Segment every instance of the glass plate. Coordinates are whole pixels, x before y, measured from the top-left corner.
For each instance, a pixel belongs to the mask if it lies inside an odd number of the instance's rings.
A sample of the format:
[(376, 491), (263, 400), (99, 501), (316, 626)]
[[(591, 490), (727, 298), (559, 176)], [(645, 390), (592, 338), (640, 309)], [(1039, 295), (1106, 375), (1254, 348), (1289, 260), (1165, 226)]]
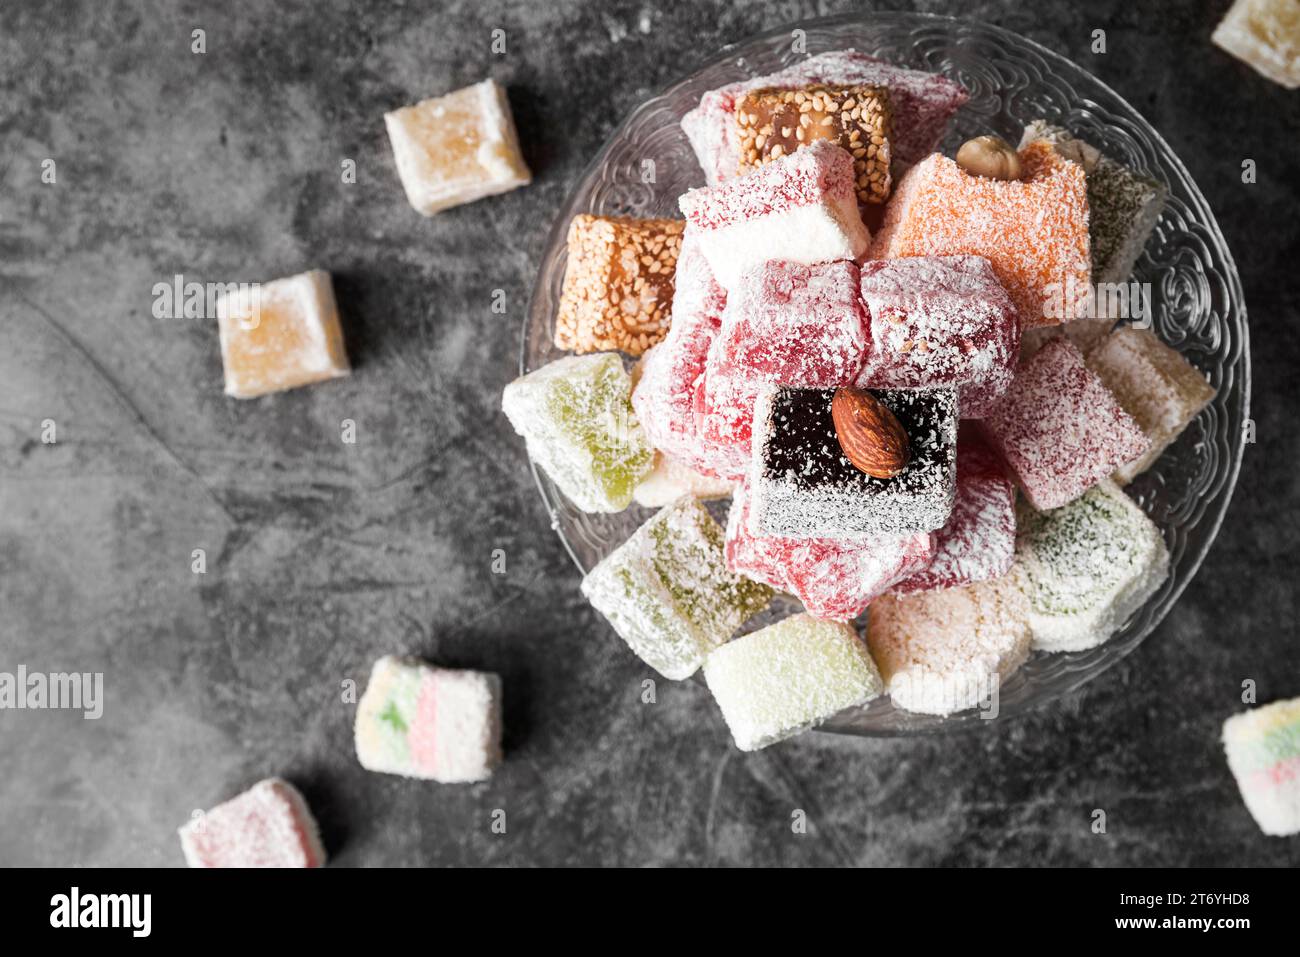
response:
[[(1250, 374), (1246, 314), (1238, 273), (1211, 211), (1184, 166), (1160, 135), (1120, 96), (1076, 65), (1027, 39), (992, 25), (929, 15), (884, 13), (803, 21), (724, 49), (701, 69), (640, 106), (614, 134), (586, 172), (551, 228), (523, 331), (521, 373), (563, 356), (553, 345), (553, 324), (565, 266), (567, 224), (575, 213), (678, 217), (677, 199), (686, 189), (703, 184), (703, 176), (678, 121), (705, 92), (736, 80), (767, 74), (816, 53), (852, 48), (907, 67), (944, 74), (966, 86), (971, 99), (954, 118), (941, 148), (950, 155), (966, 138), (993, 131), (1015, 144), (1027, 122), (1041, 117), (1068, 128), (1119, 161), (1167, 184), (1170, 198), (1136, 269), (1136, 280), (1151, 283), (1155, 332), (1206, 373), (1218, 396), (1156, 464), (1129, 487), (1129, 492), (1162, 529), (1173, 561), (1169, 580), (1110, 642), (1086, 652), (1034, 656), (1001, 686), (999, 707), (1002, 718), (1018, 714), (1072, 692), (1129, 654), (1159, 623), (1194, 576), (1218, 531), (1238, 474), (1249, 402)], [(633, 532), (651, 513), (637, 506), (617, 515), (589, 515), (576, 510), (534, 464), (533, 470), (554, 527), (583, 573)], [(820, 730), (868, 735), (908, 735), (976, 726), (982, 720), (975, 709), (945, 718), (907, 713), (884, 698), (835, 717)], [(753, 629), (799, 609), (796, 602), (786, 600), (746, 627)], [(643, 160), (654, 160), (654, 183), (642, 182)], [(804, 31), (806, 52), (794, 53), (794, 30)]]

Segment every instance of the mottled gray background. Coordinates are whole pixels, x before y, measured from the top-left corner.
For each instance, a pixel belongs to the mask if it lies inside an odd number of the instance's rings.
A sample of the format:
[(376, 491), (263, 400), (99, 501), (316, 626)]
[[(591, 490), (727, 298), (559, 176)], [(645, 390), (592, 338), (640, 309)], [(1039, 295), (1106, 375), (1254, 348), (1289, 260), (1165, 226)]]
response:
[[(1251, 317), (1257, 435), (1218, 543), (1172, 616), (1131, 658), (1060, 706), (957, 737), (879, 741), (812, 734), (752, 756), (735, 751), (705, 687), (661, 682), (658, 705), (639, 703), (644, 668), (579, 596), (577, 574), (548, 525), (521, 447), (499, 411), (499, 389), (515, 375), (525, 301), (553, 214), (587, 162), (628, 110), (729, 43), (796, 18), (871, 5), (725, 2), (649, 3), (55, 2), (6, 1), (0, 13), (0, 669), (105, 671), (108, 706), (98, 723), (60, 712), (0, 712), (0, 864), (181, 864), (175, 826), (264, 776), (281, 773), (304, 788), (337, 864), (1296, 864), (1300, 844), (1261, 836), (1241, 804), (1216, 739), (1246, 676), (1259, 681), (1261, 699), (1300, 694), (1300, 651), (1296, 642), (1297, 488), (1297, 128), (1300, 94), (1273, 86), (1207, 42), (1227, 2), (915, 3), (918, 9), (974, 15), (1024, 33), (1084, 65), (1128, 98), (1170, 141), (1208, 197), (1240, 265)], [(508, 762), (488, 784), (448, 788), (366, 773), (355, 763), (341, 681), (363, 681), (374, 657), (396, 650), (505, 677)], [(202, 281), (263, 280), (317, 266), (333, 271), (355, 374), (349, 379), (246, 404), (223, 398), (216, 329), (210, 321), (153, 319), (151, 287), (177, 273)], [(385, 110), (488, 76), (507, 84), (535, 184), (426, 221), (405, 204), (380, 118)], [(507, 30), (508, 56), (490, 55), (490, 29)], [(1240, 184), (1241, 158), (1258, 161), (1258, 184)], [(357, 160), (359, 182), (340, 184), (342, 158)], [(1090, 32), (1107, 30), (1109, 53), (1089, 53)], [(57, 160), (57, 185), (39, 183), (44, 158)], [(358, 443), (340, 442), (341, 419), (357, 420)], [(507, 291), (509, 314), (491, 312), (491, 289)], [(194, 27), (207, 30), (208, 53), (189, 52)], [(1090, 833), (1092, 809), (1107, 810), (1108, 833)], [(494, 808), (508, 811), (507, 835), (489, 831)], [(58, 445), (39, 443), (45, 418), (57, 421)], [(207, 574), (190, 572), (193, 548), (207, 549)], [(807, 811), (809, 833), (791, 834), (793, 809)], [(491, 574), (492, 549), (506, 551), (507, 575)]]

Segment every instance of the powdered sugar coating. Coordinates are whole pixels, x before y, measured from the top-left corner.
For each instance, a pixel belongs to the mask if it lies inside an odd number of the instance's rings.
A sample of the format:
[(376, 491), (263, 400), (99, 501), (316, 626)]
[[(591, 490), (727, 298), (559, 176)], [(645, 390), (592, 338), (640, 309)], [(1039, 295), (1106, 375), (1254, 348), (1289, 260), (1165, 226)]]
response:
[(936, 533), (933, 559), (926, 568), (895, 586), (893, 591), (900, 594), (959, 586), (1000, 577), (1010, 569), (1014, 553), (1016, 526), (1014, 485), (1004, 474), (997, 458), (975, 431), (964, 424), (958, 432), (956, 490), (953, 508), (947, 523)]
[(753, 415), (755, 403), (761, 384), (750, 376), (730, 370), (725, 360), (722, 341), (719, 337), (711, 345), (707, 356), (704, 376), (697, 393), (697, 412), (700, 417), (702, 437), (715, 451), (718, 474), (730, 478), (742, 478), (747, 471), (750, 458)]
[(729, 639), (746, 619), (766, 607), (772, 597), (770, 588), (729, 571), (725, 563), (723, 531), (698, 501), (684, 498), (660, 511), (590, 571), (582, 581), (582, 591), (594, 607), (603, 614), (636, 655), (665, 677), (676, 680), (687, 678), (696, 671), (709, 651)]
[(955, 391), (948, 389), (879, 391), (874, 394), (899, 420), (909, 438), (912, 457), (901, 473), (889, 480), (874, 478), (856, 469), (843, 454), (830, 413), (833, 390), (806, 390), (768, 387), (759, 393), (753, 419), (753, 454), (749, 479), (754, 527), (758, 532), (794, 538), (860, 538), (928, 532), (946, 523), (954, 500), (957, 419)]
[(830, 387), (853, 383), (867, 354), (868, 340), (865, 312), (858, 294), (859, 272), (852, 262), (836, 262), (811, 266), (769, 260), (745, 271), (728, 299), (718, 344), (720, 368), (731, 374), (745, 376), (758, 383), (811, 387)]
[(986, 581), (966, 586), (911, 595), (885, 595), (872, 604), (866, 639), (894, 704), (909, 711), (945, 716), (975, 706), (990, 696), (1000, 682), (1025, 662), (1031, 646), (1025, 597), (1003, 581)]
[(872, 246), (872, 259), (924, 256), (976, 255), (985, 257), (1015, 305), (1023, 329), (1058, 323), (1064, 318), (1084, 314), (1090, 279), (1089, 215), (1086, 176), (1081, 166), (1061, 157), (1050, 145), (1036, 141), (1020, 151), (1021, 179), (1008, 181), (972, 175), (941, 154), (933, 154), (909, 170), (897, 187)]
[(685, 495), (702, 500), (722, 499), (731, 496), (735, 485), (733, 481), (707, 475), (691, 468), (670, 455), (657, 452), (654, 467), (637, 487), (634, 493), (634, 501), (643, 507), (660, 508), (673, 502)]
[(869, 315), (871, 349), (856, 384), (868, 388), (911, 388), (923, 386), (959, 386), (959, 410), (962, 418), (979, 418), (986, 414), (1012, 381), (1020, 347), (1020, 325), (1014, 305), (997, 279), (988, 260), (978, 256), (947, 256), (943, 257), (912, 257), (866, 262), (861, 269), (860, 293)]
[(747, 751), (760, 749), (819, 724), (845, 708), (862, 705), (881, 694), (882, 685), (877, 668), (860, 637), (851, 625), (818, 620), (806, 615), (796, 615), (731, 641), (711, 653), (704, 667), (705, 677), (739, 749)]
[(259, 782), (247, 791), (193, 819), (178, 830), (186, 863), (193, 868), (310, 868), (324, 866), (325, 858), (316, 823), (301, 794), (291, 784), (278, 778), (270, 778)]
[(1222, 738), (1228, 763), (1246, 806), (1263, 832), (1274, 837), (1300, 833), (1300, 697), (1254, 708), (1227, 718), (1222, 729)]
[(1023, 367), (1007, 393), (981, 424), (985, 436), (1011, 470), (1031, 503), (1039, 510), (1056, 508), (1070, 502), (1120, 466), (1140, 458), (1152, 443), (1096, 375), (1086, 367), (1081, 351), (1064, 337), (1049, 340)]
[(877, 597), (895, 583), (926, 567), (932, 555), (932, 535), (924, 532), (902, 537), (884, 537), (862, 540), (826, 539), (794, 539), (765, 535), (752, 529), (747, 495), (742, 485), (736, 489), (728, 519), (725, 552), (729, 568), (796, 595), (813, 617), (842, 621), (854, 619)]

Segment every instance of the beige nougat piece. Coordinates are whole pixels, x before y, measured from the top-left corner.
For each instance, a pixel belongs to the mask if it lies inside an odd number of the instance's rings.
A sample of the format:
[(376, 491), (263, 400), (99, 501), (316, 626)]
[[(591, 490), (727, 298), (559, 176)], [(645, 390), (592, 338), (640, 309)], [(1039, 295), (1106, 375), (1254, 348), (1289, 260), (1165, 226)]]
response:
[(345, 375), (350, 372), (329, 272), (315, 270), (283, 279), (242, 287), (221, 299), (216, 307), (225, 381), (225, 394), (238, 398), (251, 398)]
[(531, 175), (521, 156), (516, 132), (505, 90), (492, 79), (385, 114), (385, 119), (398, 171), (409, 202), (419, 212), (430, 217), (441, 210), (514, 189), (531, 182)]
[(1213, 43), (1247, 63), (1263, 76), (1290, 89), (1300, 88), (1300, 3), (1295, 0), (1236, 0), (1211, 37)]

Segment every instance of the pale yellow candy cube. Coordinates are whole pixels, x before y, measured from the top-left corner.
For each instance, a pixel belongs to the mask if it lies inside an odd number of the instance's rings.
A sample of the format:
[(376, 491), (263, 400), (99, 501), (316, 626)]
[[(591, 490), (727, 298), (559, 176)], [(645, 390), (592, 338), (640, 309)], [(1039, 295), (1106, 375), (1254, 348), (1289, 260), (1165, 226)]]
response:
[(514, 189), (531, 182), (531, 174), (523, 160), (505, 90), (491, 80), (385, 114), (385, 121), (394, 153), (398, 172), (411, 206), (427, 217), (447, 208)]
[(349, 374), (350, 369), (343, 342), (339, 318), (329, 273), (319, 269), (271, 282), (242, 286), (222, 298), (216, 305), (225, 381), (225, 394), (238, 398), (251, 398)]
[(1293, 0), (1236, 0), (1212, 35), (1212, 42), (1247, 63), (1263, 76), (1290, 89), (1300, 88), (1300, 4)]

